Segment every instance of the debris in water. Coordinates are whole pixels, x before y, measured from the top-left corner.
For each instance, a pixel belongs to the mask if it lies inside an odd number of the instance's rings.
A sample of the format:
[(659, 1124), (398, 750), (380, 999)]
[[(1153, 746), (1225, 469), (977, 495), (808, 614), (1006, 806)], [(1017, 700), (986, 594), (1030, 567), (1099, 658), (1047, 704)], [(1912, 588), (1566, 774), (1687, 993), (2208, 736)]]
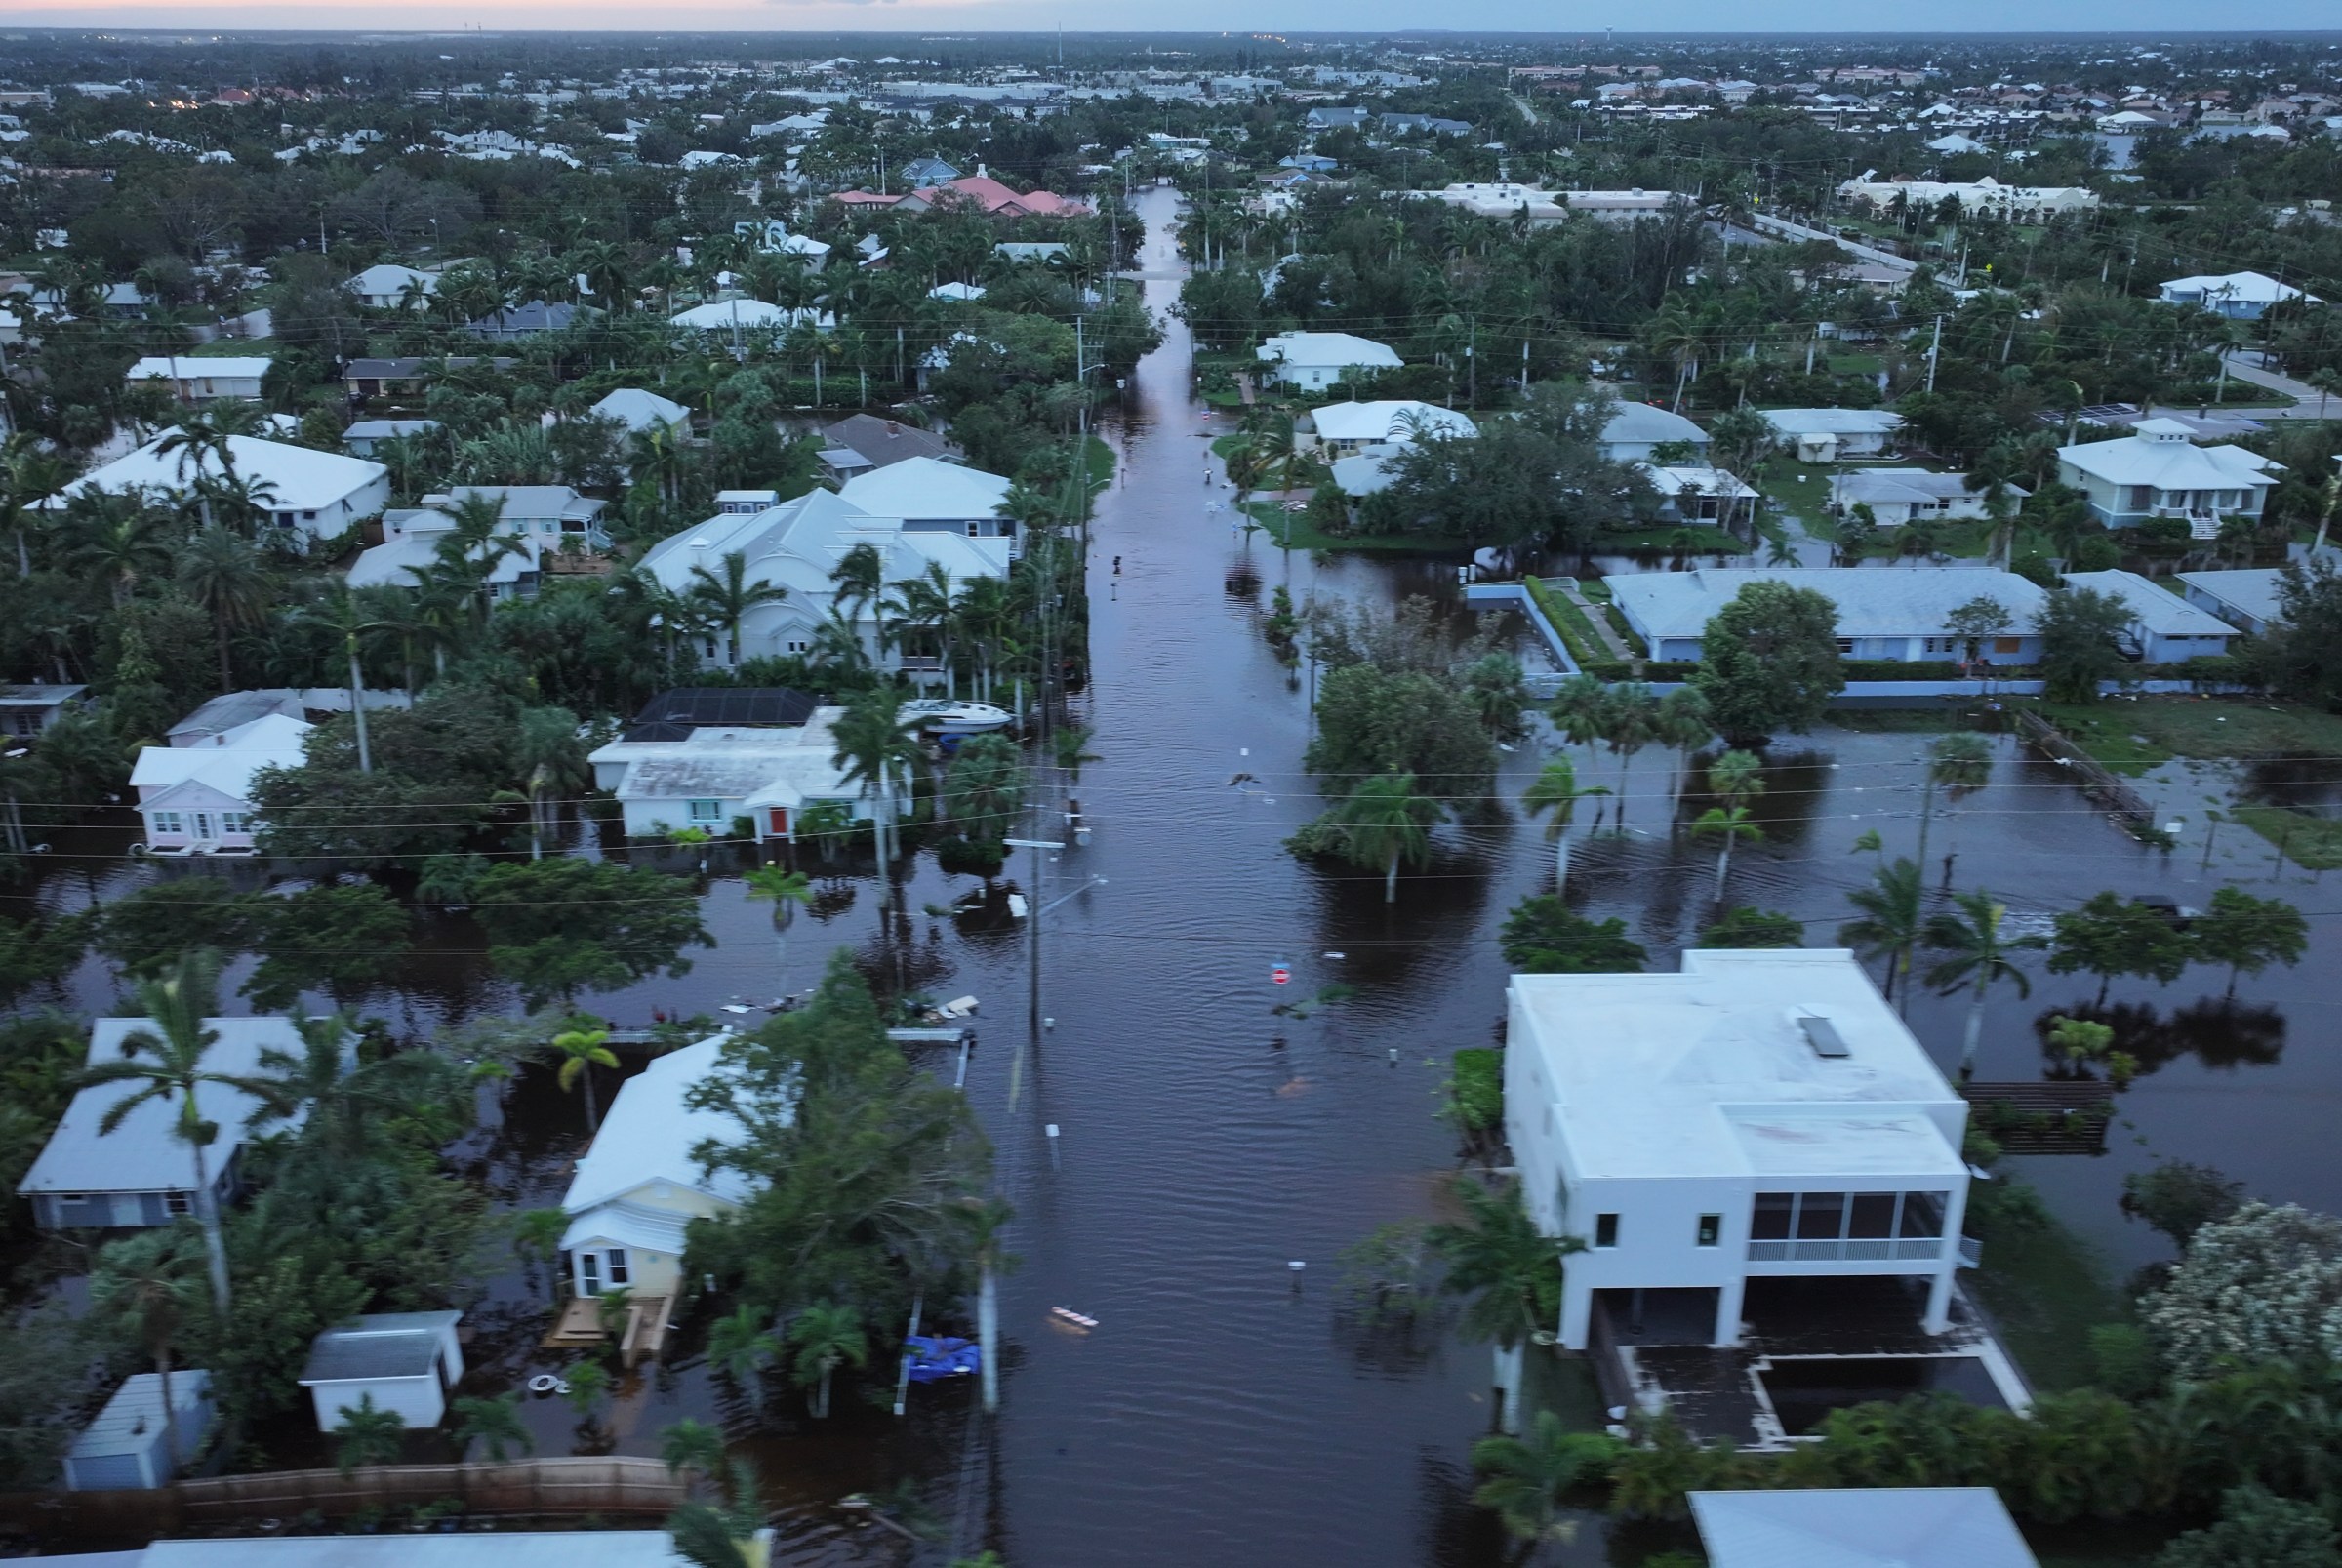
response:
[(1086, 1334), (1100, 1325), (1097, 1319), (1060, 1306), (1052, 1308), (1048, 1317), (1054, 1326), (1061, 1326), (1081, 1334)]

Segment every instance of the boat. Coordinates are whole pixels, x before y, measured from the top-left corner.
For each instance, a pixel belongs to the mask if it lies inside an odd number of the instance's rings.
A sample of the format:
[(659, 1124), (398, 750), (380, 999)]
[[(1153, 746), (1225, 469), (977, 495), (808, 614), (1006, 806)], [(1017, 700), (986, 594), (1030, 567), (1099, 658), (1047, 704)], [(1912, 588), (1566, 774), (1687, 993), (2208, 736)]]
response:
[(982, 703), (942, 699), (921, 699), (905, 704), (900, 710), (901, 718), (916, 721), (922, 729), (943, 736), (990, 733), (1007, 728), (1015, 722), (1014, 715), (1002, 708)]

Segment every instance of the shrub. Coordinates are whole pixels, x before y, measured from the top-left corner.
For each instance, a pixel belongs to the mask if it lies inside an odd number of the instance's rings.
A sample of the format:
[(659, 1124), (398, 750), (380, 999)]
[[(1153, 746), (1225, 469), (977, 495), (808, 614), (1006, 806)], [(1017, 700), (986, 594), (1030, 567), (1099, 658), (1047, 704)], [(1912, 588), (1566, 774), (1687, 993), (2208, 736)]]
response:
[(1466, 1048), (1455, 1051), (1451, 1060), (1451, 1074), (1444, 1085), (1447, 1098), (1445, 1113), (1469, 1134), (1490, 1133), (1502, 1124), (1504, 1109), (1501, 1054), (1489, 1048)]

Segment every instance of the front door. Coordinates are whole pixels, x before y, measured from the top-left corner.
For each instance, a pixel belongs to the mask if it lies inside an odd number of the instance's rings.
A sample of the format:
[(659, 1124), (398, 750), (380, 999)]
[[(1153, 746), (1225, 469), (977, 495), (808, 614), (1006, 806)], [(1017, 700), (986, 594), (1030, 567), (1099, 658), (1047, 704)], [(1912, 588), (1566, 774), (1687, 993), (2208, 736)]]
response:
[(787, 836), (789, 827), (787, 808), (769, 808), (768, 831), (770, 836), (781, 837)]
[(600, 1267), (600, 1255), (597, 1251), (587, 1250), (578, 1254), (579, 1271), (579, 1292), (586, 1296), (598, 1296), (601, 1290)]
[(211, 840), (214, 835), (213, 829), (214, 818), (212, 813), (206, 812), (193, 813), (194, 836), (198, 841)]

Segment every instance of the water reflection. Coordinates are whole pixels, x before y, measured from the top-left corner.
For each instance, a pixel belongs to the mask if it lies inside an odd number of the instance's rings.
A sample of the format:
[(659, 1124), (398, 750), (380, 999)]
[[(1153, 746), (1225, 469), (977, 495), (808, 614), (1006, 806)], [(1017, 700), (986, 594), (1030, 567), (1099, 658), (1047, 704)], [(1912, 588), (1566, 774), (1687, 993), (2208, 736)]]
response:
[(2114, 1031), (2109, 1050), (2125, 1053), (2136, 1062), (2139, 1075), (2152, 1073), (2186, 1056), (2207, 1069), (2232, 1071), (2242, 1066), (2270, 1067), (2281, 1061), (2286, 1039), (2286, 1017), (2275, 1006), (2208, 995), (2175, 1008), (2166, 1016), (2153, 1003), (2128, 1001), (2064, 1006), (2039, 1015), (2033, 1024), (2050, 1076), (2064, 1078), (2097, 1076), (2090, 1066), (2074, 1063), (2048, 1037), (2062, 1017), (2104, 1025)]

